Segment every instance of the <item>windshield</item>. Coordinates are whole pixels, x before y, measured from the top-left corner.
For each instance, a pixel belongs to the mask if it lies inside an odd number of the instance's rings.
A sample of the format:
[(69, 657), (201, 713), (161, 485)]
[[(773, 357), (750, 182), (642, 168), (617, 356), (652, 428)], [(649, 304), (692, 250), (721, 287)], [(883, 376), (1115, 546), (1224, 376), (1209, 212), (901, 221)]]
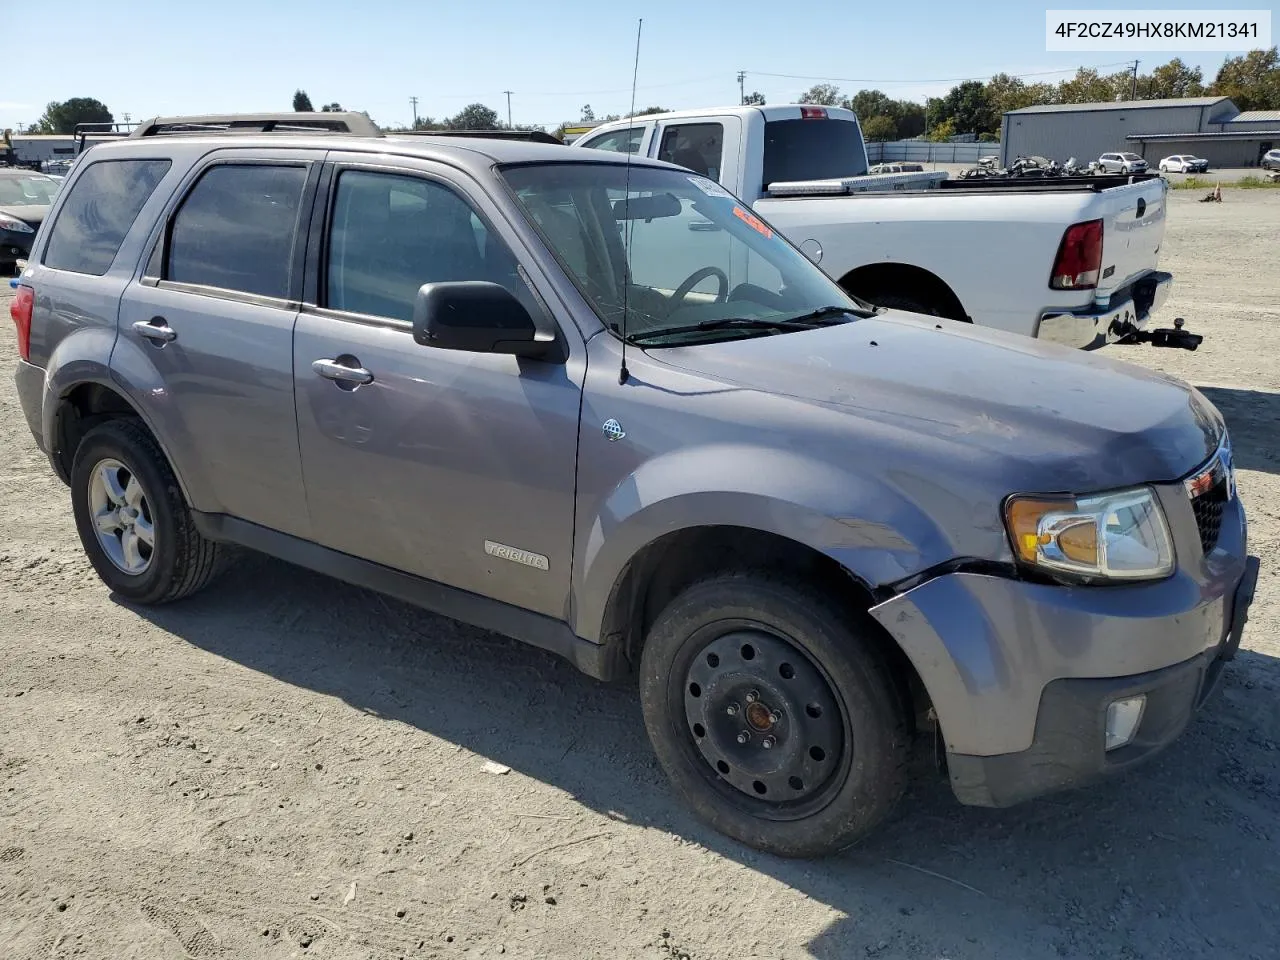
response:
[(0, 206), (26, 206), (51, 205), (61, 183), (48, 177), (47, 176), (0, 176)]
[(763, 335), (784, 330), (754, 321), (789, 321), (829, 307), (859, 311), (859, 307), (804, 256), (714, 181), (685, 172), (641, 166), (630, 167), (630, 202), (624, 205), (627, 168), (622, 164), (558, 163), (508, 167), (502, 172), (529, 220), (538, 229), (568, 274), (608, 328), (651, 346), (672, 346), (702, 339)]

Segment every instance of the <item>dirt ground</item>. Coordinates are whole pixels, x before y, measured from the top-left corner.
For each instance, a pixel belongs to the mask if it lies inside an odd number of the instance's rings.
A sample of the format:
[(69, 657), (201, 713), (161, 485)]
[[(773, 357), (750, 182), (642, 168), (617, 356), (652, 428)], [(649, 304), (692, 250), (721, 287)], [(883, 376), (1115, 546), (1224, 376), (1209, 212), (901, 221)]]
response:
[[(1180, 315), (1208, 339), (1197, 353), (1114, 346), (1111, 352), (1201, 385), (1230, 421), (1262, 576), (1243, 650), (1210, 707), (1162, 758), (1116, 782), (1002, 811), (960, 808), (940, 778), (921, 780), (883, 830), (838, 860), (792, 863), (753, 853), (700, 826), (673, 798), (648, 748), (633, 688), (599, 686), (551, 656), (268, 559), (251, 559), (197, 599), (162, 610), (133, 610), (114, 600), (92, 574), (73, 531), (67, 494), (32, 445), (6, 372), (0, 386), (0, 958), (8, 959), (231, 960), (296, 957), (736, 958), (1035, 960), (1042, 958), (1280, 957), (1280, 715), (1280, 270), (1275, 263), (1280, 194), (1230, 192), (1221, 206), (1173, 196), (1164, 263), (1178, 279), (1164, 318)], [(0, 325), (0, 370), (12, 369), (16, 345), (8, 319)]]

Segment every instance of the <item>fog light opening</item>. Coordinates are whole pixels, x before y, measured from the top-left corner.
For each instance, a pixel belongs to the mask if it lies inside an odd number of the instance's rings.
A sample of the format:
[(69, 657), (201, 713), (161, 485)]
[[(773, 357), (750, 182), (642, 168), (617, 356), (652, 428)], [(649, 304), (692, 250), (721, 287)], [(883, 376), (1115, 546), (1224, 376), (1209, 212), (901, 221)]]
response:
[(1109, 751), (1125, 746), (1132, 741), (1140, 725), (1145, 708), (1146, 695), (1116, 700), (1109, 704), (1106, 713), (1105, 738), (1105, 750)]

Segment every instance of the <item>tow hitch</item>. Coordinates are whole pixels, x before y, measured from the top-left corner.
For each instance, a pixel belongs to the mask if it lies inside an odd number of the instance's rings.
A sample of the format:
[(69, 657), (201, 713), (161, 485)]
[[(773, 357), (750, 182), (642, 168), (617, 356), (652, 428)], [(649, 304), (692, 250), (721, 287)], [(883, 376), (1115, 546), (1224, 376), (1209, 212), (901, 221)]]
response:
[(1132, 330), (1118, 342), (1135, 344), (1150, 343), (1153, 347), (1178, 348), (1195, 351), (1203, 340), (1203, 336), (1184, 330), (1185, 318), (1178, 317), (1173, 320), (1174, 328), (1159, 328), (1152, 330)]

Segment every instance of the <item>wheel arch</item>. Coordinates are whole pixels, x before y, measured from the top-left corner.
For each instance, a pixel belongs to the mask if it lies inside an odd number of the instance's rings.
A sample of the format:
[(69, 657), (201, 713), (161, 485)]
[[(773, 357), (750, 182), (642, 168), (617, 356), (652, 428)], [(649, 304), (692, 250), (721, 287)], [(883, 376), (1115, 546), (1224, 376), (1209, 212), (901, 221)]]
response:
[(901, 294), (924, 302), (935, 309), (939, 316), (963, 322), (972, 322), (951, 286), (935, 273), (917, 265), (893, 261), (884, 261), (858, 266), (840, 278), (839, 285), (847, 292), (866, 299), (886, 294)]
[[(650, 627), (667, 604), (691, 584), (719, 573), (756, 571), (776, 575), (780, 569), (796, 579), (818, 587), (855, 615), (864, 613), (882, 599), (867, 581), (833, 556), (807, 544), (775, 532), (727, 524), (691, 526), (665, 533), (644, 545), (627, 562), (614, 581), (604, 607), (600, 638), (614, 648), (622, 673), (636, 669)], [(930, 699), (916, 668), (890, 632), (875, 624), (875, 637), (891, 667), (900, 692), (916, 723), (923, 721)]]
[(190, 504), (190, 495), (182, 474), (164, 441), (142, 411), (112, 380), (100, 378), (92, 378), (60, 385), (46, 413), (45, 433), (49, 441), (50, 459), (56, 473), (64, 483), (69, 483), (76, 450), (84, 436), (97, 425), (116, 419), (132, 419), (138, 421), (148, 432), (165, 457), (177, 480), (184, 499)]

